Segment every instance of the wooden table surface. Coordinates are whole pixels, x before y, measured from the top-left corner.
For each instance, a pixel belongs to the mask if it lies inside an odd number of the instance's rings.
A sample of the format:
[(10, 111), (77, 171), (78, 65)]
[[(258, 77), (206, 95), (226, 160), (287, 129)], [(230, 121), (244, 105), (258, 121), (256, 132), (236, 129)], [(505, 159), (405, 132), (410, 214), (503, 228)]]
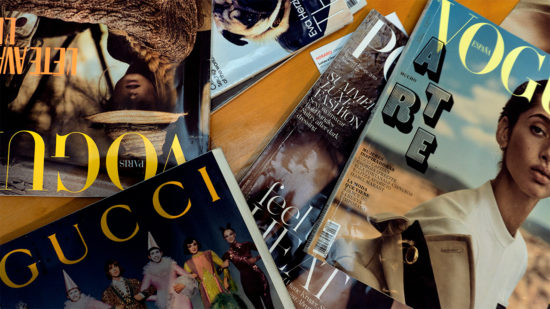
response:
[[(409, 34), (411, 33), (427, 1), (423, 0), (368, 0), (367, 6), (354, 15), (354, 22), (343, 29), (306, 49), (288, 61), (282, 66), (213, 114), (211, 118), (211, 146), (222, 148), (234, 173), (239, 177), (254, 160), (316, 80), (319, 74), (308, 52), (354, 30), (367, 14), (369, 10), (374, 8), (384, 15), (395, 11)], [(1, 196), (0, 201), (0, 244), (20, 236), (77, 210), (97, 200), (96, 198), (27, 197)], [(499, 24), (519, 0), (488, 1), (484, 0), (459, 0), (459, 2), (491, 20)]]

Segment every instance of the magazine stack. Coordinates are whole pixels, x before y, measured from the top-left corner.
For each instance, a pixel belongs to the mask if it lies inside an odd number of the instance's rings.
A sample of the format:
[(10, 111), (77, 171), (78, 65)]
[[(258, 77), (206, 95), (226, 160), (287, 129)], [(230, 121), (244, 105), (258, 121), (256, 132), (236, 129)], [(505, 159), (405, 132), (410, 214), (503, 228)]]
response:
[(461, 308), (548, 308), (550, 303), (550, 86), (549, 4), (538, 0), (503, 0), (497, 5), (478, 0), (250, 0), (106, 0), (0, 0), (0, 293), (0, 308), (234, 309)]

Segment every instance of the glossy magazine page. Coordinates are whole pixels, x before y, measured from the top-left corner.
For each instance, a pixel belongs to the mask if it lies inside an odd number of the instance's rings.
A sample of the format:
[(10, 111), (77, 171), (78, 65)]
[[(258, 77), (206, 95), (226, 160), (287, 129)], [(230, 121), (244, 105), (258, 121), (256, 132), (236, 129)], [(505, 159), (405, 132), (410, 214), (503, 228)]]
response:
[(359, 281), (325, 262), (319, 260), (310, 255), (306, 255), (292, 272), (300, 274), (287, 284), (287, 289), (297, 309), (353, 308), (399, 309), (410, 308), (387, 295)]
[[(511, 12), (503, 21), (500, 26), (504, 29), (521, 38), (550, 54), (550, 40), (547, 35), (547, 26), (550, 19), (550, 3), (542, 1), (530, 0), (520, 0)], [(550, 295), (550, 278), (547, 271), (543, 271), (544, 267), (540, 262), (548, 260), (549, 249), (548, 244), (548, 236), (545, 241), (532, 242), (529, 254), (529, 260), (536, 261), (528, 267), (521, 283), (522, 286), (516, 290), (519, 299), (529, 299), (529, 301), (523, 301), (519, 302), (524, 308), (537, 307), (544, 307), (548, 302), (548, 298), (541, 295)], [(530, 223), (527, 225), (532, 229), (538, 229), (537, 225)], [(534, 233), (538, 235), (545, 235), (544, 229)], [(544, 215), (542, 220), (546, 220), (549, 217)]]
[(240, 182), (240, 186), (268, 246), (287, 284), (292, 282), (304, 271), (300, 266), (306, 257), (303, 251), (306, 240), (339, 176), (359, 134), (370, 116), (373, 107), (385, 83), (385, 77), (406, 41), (406, 36), (377, 12), (372, 10), (354, 33), (336, 58), (303, 99)]
[(547, 81), (550, 66), (546, 53), (514, 36), (455, 1), (430, 1), (394, 70), (378, 103), (371, 122), (364, 131), (335, 192), (331, 197), (318, 230), (312, 237), (308, 252), (368, 284), (413, 307), (440, 306), (444, 308), (495, 308), (499, 306), (529, 308), (550, 302), (546, 295), (548, 270), (541, 261), (550, 254), (547, 198), (550, 194), (548, 147), (549, 117)]
[(212, 26), (213, 32), (213, 42), (211, 86), (212, 97), (215, 97), (234, 86), (252, 77), (271, 66), (287, 58), (300, 49), (350, 23), (354, 18), (345, 0), (322, 1), (318, 0), (286, 0), (246, 1), (214, 1)]
[(0, 246), (0, 304), (4, 309), (25, 305), (29, 308), (109, 308), (123, 305), (132, 308), (257, 308), (263, 303), (268, 308), (292, 308), (292, 302), (220, 149), (210, 152), (34, 231)]
[(154, 0), (130, 5), (125, 1), (72, 1), (68, 4), (55, 1), (2, 1), (0, 60), (0, 103), (0, 194), (11, 195), (83, 196), (105, 197), (207, 151), (209, 114), (210, 1), (172, 1), (169, 6)]

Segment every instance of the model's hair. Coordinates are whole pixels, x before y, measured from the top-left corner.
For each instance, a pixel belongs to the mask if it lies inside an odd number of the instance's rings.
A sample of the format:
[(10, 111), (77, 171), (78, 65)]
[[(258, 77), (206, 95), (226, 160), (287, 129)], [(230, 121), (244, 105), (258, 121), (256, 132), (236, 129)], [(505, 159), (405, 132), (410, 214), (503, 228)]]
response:
[(110, 281), (112, 278), (112, 277), (109, 272), (109, 269), (111, 265), (115, 265), (115, 266), (119, 267), (121, 277), (124, 271), (124, 270), (120, 265), (118, 261), (114, 259), (109, 259), (105, 262), (104, 267), (104, 271), (106, 276)]
[(230, 223), (227, 223), (225, 227), (221, 227), (219, 228), (221, 232), (223, 238), (224, 237), (226, 236), (224, 234), (226, 230), (230, 230), (234, 232), (235, 234), (235, 230), (232, 228)]
[(517, 96), (523, 93), (527, 87), (528, 82), (524, 82), (515, 89), (513, 93), (514, 93), (506, 103), (501, 112), (499, 119), (500, 121), (503, 117), (507, 117), (508, 121), (508, 125), (511, 132), (514, 127), (521, 114), (525, 112), (536, 105), (542, 94), (547, 84), (547, 80), (539, 80), (537, 84), (531, 100), (526, 99), (528, 98)]
[(196, 241), (199, 251), (201, 249), (201, 245), (199, 241), (196, 238), (192, 237), (187, 237), (184, 242), (184, 251), (189, 254), (193, 254), (189, 251), (188, 246), (188, 244), (190, 244), (194, 241)]

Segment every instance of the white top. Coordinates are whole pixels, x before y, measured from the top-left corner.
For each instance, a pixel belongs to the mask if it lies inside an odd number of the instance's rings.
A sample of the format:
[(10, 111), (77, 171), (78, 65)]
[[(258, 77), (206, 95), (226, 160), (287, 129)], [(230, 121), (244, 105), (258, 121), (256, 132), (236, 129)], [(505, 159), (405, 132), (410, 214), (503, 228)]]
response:
[(508, 306), (508, 300), (520, 279), (526, 271), (527, 261), (527, 249), (523, 238), (519, 230), (513, 238), (508, 231), (500, 214), (490, 182), (489, 181), (476, 189), (456, 191), (441, 195), (415, 208), (406, 215), (410, 220), (419, 220), (424, 235), (453, 234), (464, 234), (471, 235), (473, 249), (475, 277), (475, 308), (483, 309), (496, 308), (497, 304)]

